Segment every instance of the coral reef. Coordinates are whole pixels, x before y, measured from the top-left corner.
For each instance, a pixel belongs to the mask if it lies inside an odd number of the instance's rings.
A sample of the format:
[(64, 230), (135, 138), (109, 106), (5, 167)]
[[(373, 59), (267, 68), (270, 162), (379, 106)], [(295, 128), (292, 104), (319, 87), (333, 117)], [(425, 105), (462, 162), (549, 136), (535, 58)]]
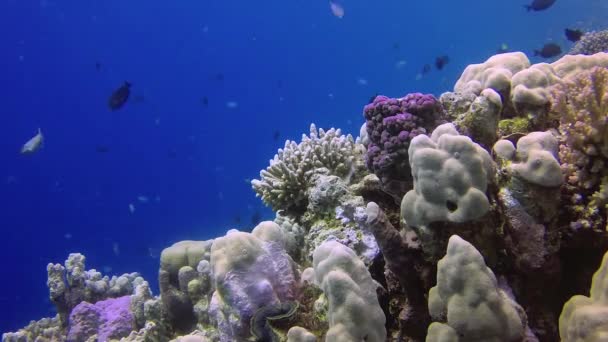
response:
[[(468, 66), (451, 91), (438, 98), (416, 92), (397, 99), (377, 95), (364, 109), (365, 121), (356, 140), (337, 129), (319, 130), (313, 125), (299, 144), (289, 140), (252, 185), (257, 195), (274, 210), (277, 217), (244, 231), (230, 230), (224, 235), (208, 241), (181, 241), (162, 250), (158, 275), (160, 294), (153, 296), (149, 283), (136, 273), (110, 277), (85, 268), (85, 256), (71, 253), (65, 263), (47, 265), (49, 295), (58, 315), (32, 322), (22, 329), (2, 335), (2, 342), (99, 341), (143, 342), (304, 341), (558, 341), (602, 341), (608, 336), (608, 320), (605, 316), (608, 245), (608, 54), (567, 55), (552, 63), (531, 64), (522, 52), (495, 55), (483, 63)], [(572, 296), (590, 289), (590, 296)]]
[(372, 103), (365, 106), (364, 111), (366, 122), (367, 136), (364, 137), (370, 141), (367, 147), (366, 161), (368, 169), (377, 175), (382, 182), (384, 190), (400, 199), (406, 191), (411, 188), (411, 178), (407, 152), (410, 142), (415, 136), (429, 132), (444, 120), (440, 103), (430, 94), (413, 93), (400, 98), (389, 98), (385, 96), (377, 96)]

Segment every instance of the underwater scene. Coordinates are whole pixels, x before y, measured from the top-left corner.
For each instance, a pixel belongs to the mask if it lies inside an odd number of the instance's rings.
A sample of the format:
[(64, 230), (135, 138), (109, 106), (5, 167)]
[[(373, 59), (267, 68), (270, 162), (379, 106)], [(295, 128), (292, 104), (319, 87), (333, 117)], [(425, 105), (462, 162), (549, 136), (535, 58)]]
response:
[(431, 1), (297, 0), (232, 1), (0, 0), (3, 84), (0, 135), (0, 211), (2, 274), (0, 285), (0, 332), (3, 342), (384, 342), (427, 341), (431, 342), (608, 341), (608, 0)]

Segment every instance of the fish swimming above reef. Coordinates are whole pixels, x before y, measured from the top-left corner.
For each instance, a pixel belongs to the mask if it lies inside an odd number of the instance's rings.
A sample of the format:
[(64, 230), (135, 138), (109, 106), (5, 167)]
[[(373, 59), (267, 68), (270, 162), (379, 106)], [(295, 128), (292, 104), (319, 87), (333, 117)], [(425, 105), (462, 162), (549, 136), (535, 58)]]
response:
[(502, 43), (498, 49), (497, 48), (497, 52), (498, 54), (505, 53), (509, 52), (509, 48), (507, 44), (506, 43)]
[(36, 152), (42, 147), (44, 139), (44, 137), (42, 133), (40, 128), (39, 127), (37, 134), (26, 142), (22, 147), (21, 150), (21, 154), (32, 154)]
[(562, 52), (561, 48), (558, 44), (554, 43), (548, 43), (543, 46), (541, 50), (534, 50), (534, 56), (539, 56), (543, 58), (551, 58), (560, 55)]
[(342, 18), (344, 17), (345, 13), (345, 11), (343, 7), (339, 4), (335, 2), (331, 1), (329, 3), (332, 14), (336, 17), (341, 19)]
[(540, 11), (545, 10), (551, 7), (556, 1), (557, 0), (533, 0), (531, 4), (529, 5), (524, 5), (525, 8), (529, 11)]
[(442, 70), (445, 65), (449, 63), (449, 56), (445, 55), (437, 57), (436, 56), (435, 65), (438, 70)]
[(110, 97), (108, 101), (108, 105), (110, 110), (114, 111), (122, 108), (127, 101), (129, 97), (131, 84), (125, 81), (124, 84), (114, 91)]
[(581, 30), (577, 29), (572, 29), (566, 28), (564, 31), (565, 35), (568, 40), (572, 42), (576, 42), (579, 41), (584, 34), (585, 33)]

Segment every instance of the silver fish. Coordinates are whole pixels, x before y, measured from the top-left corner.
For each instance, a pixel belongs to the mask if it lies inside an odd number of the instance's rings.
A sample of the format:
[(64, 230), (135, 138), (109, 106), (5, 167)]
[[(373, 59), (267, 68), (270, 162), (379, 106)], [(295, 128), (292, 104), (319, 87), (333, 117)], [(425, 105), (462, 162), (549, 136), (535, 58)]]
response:
[(25, 143), (21, 149), (21, 153), (24, 154), (31, 154), (36, 152), (42, 147), (44, 139), (40, 127), (37, 134)]

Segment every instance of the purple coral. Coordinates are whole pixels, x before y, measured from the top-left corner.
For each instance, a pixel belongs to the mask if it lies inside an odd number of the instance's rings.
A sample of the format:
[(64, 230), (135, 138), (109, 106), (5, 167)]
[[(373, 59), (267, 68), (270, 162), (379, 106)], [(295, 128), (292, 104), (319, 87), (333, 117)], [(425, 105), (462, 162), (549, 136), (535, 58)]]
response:
[(69, 327), (67, 341), (87, 341), (91, 336), (97, 335), (97, 341), (108, 341), (111, 339), (119, 339), (128, 335), (133, 330), (134, 324), (134, 317), (130, 309), (131, 300), (130, 296), (122, 297), (100, 301), (94, 304), (86, 302), (82, 302), (75, 307), (72, 311), (69, 318)]
[[(373, 102), (365, 106), (364, 112), (370, 144), (369, 142), (366, 158), (367, 167), (380, 178), (386, 190), (398, 197), (411, 187), (411, 176), (408, 159), (408, 151), (409, 143), (416, 135), (428, 133), (439, 124), (443, 122), (443, 113), (440, 104), (432, 94), (412, 93), (400, 98), (391, 98), (381, 95), (376, 97)], [(397, 188), (393, 187), (398, 184)]]

